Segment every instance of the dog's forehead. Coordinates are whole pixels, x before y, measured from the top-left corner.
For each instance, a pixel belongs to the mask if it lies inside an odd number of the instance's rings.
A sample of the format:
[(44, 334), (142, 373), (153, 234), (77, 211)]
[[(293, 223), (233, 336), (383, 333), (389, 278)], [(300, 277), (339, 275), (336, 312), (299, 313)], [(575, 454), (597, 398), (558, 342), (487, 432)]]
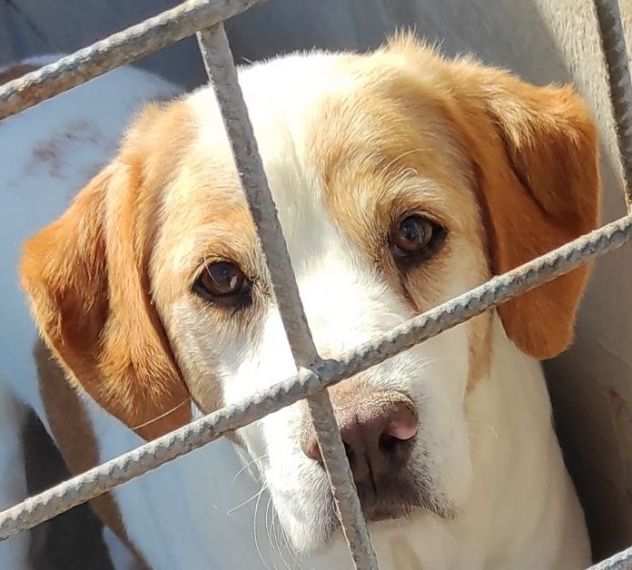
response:
[[(345, 68), (344, 62), (350, 56), (336, 56), (329, 53), (291, 56), (247, 68), (240, 72), (240, 82), (270, 187), (290, 246), (297, 232), (303, 234), (308, 226), (314, 239), (322, 234), (323, 225), (328, 223), (328, 215), (322, 204), (323, 177), (315, 143), (315, 134), (322, 123), (327, 100), (352, 97), (356, 81)], [(187, 103), (193, 115), (197, 130), (196, 139), (188, 160), (184, 161), (185, 176), (189, 181), (180, 191), (200, 209), (196, 221), (214, 233), (227, 229), (243, 231), (253, 239), (254, 234), (245, 199), (241, 190), (224, 125), (212, 89), (203, 88), (188, 98)]]
[[(360, 224), (377, 208), (380, 199), (411, 187), (403, 178), (415, 179), (416, 192), (432, 200), (445, 178), (456, 174), (450, 151), (452, 143), (439, 105), (431, 94), (418, 93), (416, 83), (397, 61), (366, 56), (311, 53), (286, 57), (253, 66), (240, 71), (240, 82), (266, 173), (293, 260), (297, 261), (313, 259), (340, 245), (341, 234), (348, 233), (348, 226)], [(179, 191), (173, 193), (171, 211), (186, 212), (186, 227), (191, 228), (187, 248), (182, 241), (179, 246), (189, 256), (211, 241), (229, 243), (242, 250), (253, 249), (256, 235), (240, 185), (221, 115), (212, 90), (205, 86), (186, 100), (196, 128), (189, 158), (184, 161)]]
[[(355, 56), (314, 53), (284, 57), (240, 70), (239, 80), (260, 152), (275, 200), (280, 208), (296, 200), (295, 194), (313, 186), (314, 178), (319, 175), (314, 145), (317, 132), (331, 132), (331, 125), (323, 124), (327, 114), (328, 102), (354, 98), (361, 84), (359, 78), (350, 73)], [(203, 88), (191, 96), (188, 101), (198, 126), (197, 153), (199, 160), (208, 160), (207, 174), (218, 180), (218, 185), (221, 189), (229, 179), (237, 187), (236, 173), (226, 132), (212, 89)], [(292, 196), (284, 191), (290, 189)]]
[[(299, 170), (306, 181), (315, 176), (329, 183), (334, 172), (345, 171), (350, 163), (356, 168), (369, 157), (379, 167), (379, 160), (388, 161), (409, 150), (420, 156), (433, 155), (447, 140), (438, 140), (447, 133), (447, 122), (442, 114), (440, 91), (433, 86), (424, 89), (424, 74), (414, 72), (399, 59), (387, 54), (357, 55), (314, 52), (283, 57), (240, 70), (240, 83), (263, 161), (269, 177), (288, 176), (288, 170)], [(188, 99), (199, 126), (198, 146), (201, 154), (207, 157), (217, 175), (235, 172), (222, 119), (212, 90), (204, 87)], [(292, 201), (293, 197), (275, 196), (276, 201)], [(434, 155), (428, 165), (431, 172), (437, 163)], [(295, 192), (310, 185), (294, 184)], [(285, 185), (280, 185), (272, 191), (278, 193)]]

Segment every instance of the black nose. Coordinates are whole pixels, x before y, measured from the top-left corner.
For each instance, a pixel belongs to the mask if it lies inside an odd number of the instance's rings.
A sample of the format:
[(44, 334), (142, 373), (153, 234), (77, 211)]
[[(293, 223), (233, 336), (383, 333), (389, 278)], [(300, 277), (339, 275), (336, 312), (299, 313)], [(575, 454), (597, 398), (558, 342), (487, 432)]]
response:
[[(414, 408), (408, 399), (390, 400), (377, 399), (373, 402), (361, 402), (336, 411), (336, 417), (355, 481), (358, 486), (369, 484), (375, 493), (379, 494), (380, 480), (388, 476), (396, 475), (406, 463), (412, 447), (412, 442), (417, 432), (417, 418)], [(322, 464), (322, 458), (315, 435), (311, 433), (309, 437), (304, 439), (303, 450), (306, 455)]]

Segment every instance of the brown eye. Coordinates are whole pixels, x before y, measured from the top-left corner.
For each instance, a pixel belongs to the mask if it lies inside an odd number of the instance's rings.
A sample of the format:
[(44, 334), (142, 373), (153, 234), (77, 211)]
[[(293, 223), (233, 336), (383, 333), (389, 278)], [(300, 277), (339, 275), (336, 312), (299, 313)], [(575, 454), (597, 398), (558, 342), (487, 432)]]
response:
[(434, 254), (443, 241), (445, 234), (445, 229), (435, 222), (426, 217), (419, 215), (409, 215), (398, 222), (391, 231), (390, 239), (390, 243), (393, 254), (397, 260), (420, 261), (428, 258)]
[(193, 291), (209, 301), (226, 306), (233, 306), (245, 304), (249, 299), (250, 295), (250, 283), (245, 276), (237, 264), (226, 261), (219, 261), (208, 264), (204, 269), (193, 285)]

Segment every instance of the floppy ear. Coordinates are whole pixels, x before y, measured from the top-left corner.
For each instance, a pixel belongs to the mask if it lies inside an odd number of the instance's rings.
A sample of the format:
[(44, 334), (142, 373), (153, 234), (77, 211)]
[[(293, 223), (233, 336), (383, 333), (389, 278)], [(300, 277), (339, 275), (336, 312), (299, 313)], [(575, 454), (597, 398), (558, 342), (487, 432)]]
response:
[[(486, 221), (491, 267), (495, 274), (506, 272), (595, 228), (599, 219), (599, 183), (597, 130), (585, 105), (570, 87), (538, 87), (524, 83), (506, 72), (483, 67), (467, 60), (451, 65), (450, 77), (456, 97), (453, 111), (466, 138), (467, 151), (473, 158), (482, 208)], [(521, 350), (539, 359), (551, 358), (566, 349), (572, 340), (577, 309), (589, 275), (589, 267), (584, 266), (500, 306), (498, 310), (507, 334)]]
[(71, 381), (79, 383), (101, 406), (148, 440), (189, 421), (188, 394), (181, 379), (162, 326), (152, 301), (147, 271), (149, 251), (152, 238), (151, 198), (141, 191), (142, 165), (117, 160), (103, 170), (80, 192), (64, 215), (26, 243), (21, 266), (22, 284), (30, 298), (34, 317), (45, 340), (65, 369)]

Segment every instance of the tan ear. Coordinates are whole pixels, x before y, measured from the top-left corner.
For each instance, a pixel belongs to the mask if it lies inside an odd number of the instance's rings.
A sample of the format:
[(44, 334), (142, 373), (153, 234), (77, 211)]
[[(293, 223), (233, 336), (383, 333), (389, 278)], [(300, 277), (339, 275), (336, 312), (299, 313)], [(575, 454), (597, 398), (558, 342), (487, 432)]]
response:
[(22, 284), (30, 298), (33, 313), (44, 338), (67, 372), (71, 381), (77, 382), (104, 408), (148, 440), (189, 421), (188, 394), (173, 358), (167, 339), (152, 301), (147, 274), (149, 247), (152, 239), (151, 198), (143, 194), (140, 185), (142, 166), (118, 160), (106, 168), (81, 191), (65, 214), (26, 243), (21, 266)]
[[(538, 87), (524, 83), (506, 72), (483, 67), (467, 60), (450, 65), (450, 78), (456, 97), (453, 111), (466, 138), (467, 150), (473, 158), (483, 212), (486, 221), (492, 271), (496, 274), (506, 272), (595, 228), (599, 219), (600, 188), (597, 129), (585, 105), (570, 87)], [(589, 268), (585, 266), (499, 306), (498, 310), (508, 336), (525, 352), (539, 359), (551, 358), (566, 349), (572, 340), (577, 309), (589, 275)]]

